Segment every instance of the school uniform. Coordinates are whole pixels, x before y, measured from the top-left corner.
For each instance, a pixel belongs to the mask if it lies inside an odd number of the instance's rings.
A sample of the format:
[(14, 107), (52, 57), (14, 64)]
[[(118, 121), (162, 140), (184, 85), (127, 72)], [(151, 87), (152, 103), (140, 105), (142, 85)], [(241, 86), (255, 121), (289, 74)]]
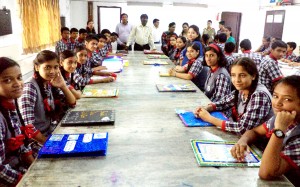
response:
[(61, 53), (66, 50), (69, 50), (70, 48), (70, 40), (61, 39), (61, 40), (57, 42), (55, 49), (55, 52), (59, 57), (60, 53)]
[(189, 60), (187, 64), (183, 66), (186, 72), (192, 76), (193, 78), (191, 79), (194, 84), (200, 89), (203, 91), (204, 91), (204, 87), (205, 83), (207, 77), (208, 67), (202, 65), (202, 57), (199, 57), (199, 58), (191, 60)]
[[(280, 154), (281, 158), (282, 158), (288, 162), (294, 169), (299, 170), (300, 164), (300, 151), (299, 153), (300, 147), (300, 124), (298, 123), (296, 124), (290, 125), (285, 132), (285, 138), (283, 139), (283, 143), (282, 150)], [(263, 126), (266, 130), (267, 132), (266, 134), (267, 138), (271, 138), (273, 131), (275, 127), (275, 116), (273, 116), (273, 117), (263, 124)]]
[(287, 52), (284, 58), (285, 59), (293, 61), (296, 61), (294, 60), (298, 57), (292, 52)]
[(168, 53), (168, 56), (171, 61), (175, 60), (176, 50), (177, 48), (175, 46), (171, 46), (171, 47)]
[(74, 84), (74, 88), (77, 90), (83, 90), (84, 87), (88, 84), (92, 84), (93, 82), (94, 81), (90, 78), (93, 76), (93, 72), (90, 63), (90, 61), (88, 61), (84, 64), (78, 64), (73, 76)]
[(165, 53), (163, 54), (168, 55), (168, 52), (170, 48), (170, 38), (172, 35), (176, 35), (176, 37), (179, 36), (175, 33), (172, 33), (168, 31), (166, 31), (162, 33), (161, 40), (162, 45), (161, 46), (161, 50)]
[(230, 73), (230, 67), (236, 59), (237, 57), (232, 54), (234, 53), (226, 53), (225, 51), (224, 55), (227, 61), (226, 68), (229, 73)]
[(225, 67), (219, 67), (214, 69), (209, 69), (209, 70), (205, 84), (205, 90), (204, 92), (207, 97), (213, 102), (217, 102), (218, 101), (222, 98), (229, 94), (230, 94), (231, 88), (231, 81), (230, 76)]
[(238, 93), (237, 109), (235, 106), (235, 91), (232, 92), (221, 100), (212, 104), (214, 110), (223, 111), (228, 109), (232, 109), (232, 114), (233, 120), (224, 121), (223, 120), (221, 130), (231, 132), (242, 135), (246, 130), (249, 130), (260, 125), (264, 122), (271, 118), (273, 114), (271, 106), (271, 100), (272, 96), (265, 86), (259, 83), (258, 86), (250, 97), (246, 110), (244, 110), (246, 106), (246, 101), (244, 101), (242, 97), (242, 93)]
[[(27, 145), (24, 145), (24, 141), (21, 137), (25, 138), (20, 129), (21, 125), (22, 126), (18, 115), (16, 109), (8, 109), (8, 115), (10, 119), (11, 125), (9, 125), (1, 112), (0, 113), (0, 184), (12, 186), (16, 185), (21, 178), (23, 174), (27, 171), (27, 166), (21, 162), (20, 157), (26, 157), (33, 154), (31, 150)], [(12, 143), (17, 143), (19, 146), (11, 146)], [(16, 138), (17, 142), (12, 139), (10, 138)]]
[(102, 56), (102, 55), (106, 55), (106, 51), (104, 50), (97, 50), (93, 52), (88, 52), (87, 61), (86, 65), (87, 64), (89, 64), (91, 68), (92, 68), (96, 67), (101, 66), (103, 61), (106, 56)]
[(69, 47), (70, 52), (71, 51), (75, 51), (75, 50), (76, 44), (77, 46), (76, 40), (74, 40), (70, 38)]
[(182, 50), (177, 48), (176, 48), (174, 52), (173, 58), (174, 58), (175, 65), (179, 65), (180, 61), (180, 59), (181, 61), (183, 57), (182, 54)]
[(278, 65), (277, 59), (275, 59), (272, 55), (268, 55), (262, 59), (261, 64), (259, 70), (259, 82), (266, 86), (267, 88), (270, 92), (271, 93), (273, 92), (272, 88), (273, 84), (282, 78), (283, 78), (283, 75)]
[(85, 47), (85, 40), (80, 38), (77, 38), (76, 41), (76, 47), (79, 46)]
[(217, 45), (221, 48), (223, 53), (224, 53), (225, 43), (219, 43), (215, 44)]
[[(187, 49), (187, 47), (185, 47), (182, 52), (183, 58), (182, 62), (182, 66), (187, 65), (185, 64), (189, 61), (186, 55)], [(204, 56), (203, 53), (203, 47), (201, 42), (199, 41), (193, 41), (192, 44), (193, 46), (193, 44), (197, 44), (198, 45), (200, 49), (199, 54), (200, 52), (200, 57), (204, 58), (202, 57)]]
[(258, 70), (259, 70), (261, 62), (263, 58), (261, 54), (259, 53), (255, 53), (250, 51), (250, 50), (246, 50), (248, 51), (244, 51), (241, 55), (240, 53), (237, 58), (240, 58), (247, 57), (253, 60), (256, 65)]

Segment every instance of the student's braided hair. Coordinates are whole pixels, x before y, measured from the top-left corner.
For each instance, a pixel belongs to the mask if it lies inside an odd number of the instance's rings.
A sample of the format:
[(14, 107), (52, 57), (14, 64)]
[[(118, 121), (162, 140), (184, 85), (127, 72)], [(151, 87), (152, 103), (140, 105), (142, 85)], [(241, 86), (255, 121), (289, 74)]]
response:
[[(37, 66), (49, 61), (55, 60), (58, 62), (59, 62), (59, 58), (58, 58), (57, 54), (49, 50), (44, 50), (37, 54), (37, 55), (33, 62), (34, 62), (34, 65), (35, 66)], [(48, 99), (47, 93), (46, 93), (44, 85), (44, 79), (40, 76), (39, 71), (36, 71), (35, 67), (34, 68), (34, 77), (36, 80), (40, 90), (42, 97), (43, 101), (45, 101), (45, 99)], [(60, 102), (59, 89), (55, 87), (52, 86), (51, 89), (53, 95), (54, 101), (55, 99), (56, 104), (61, 104)], [(55, 110), (51, 110), (49, 111), (45, 109), (45, 110), (46, 115), (52, 118), (55, 116)], [(57, 108), (59, 107), (54, 107)]]
[[(257, 87), (258, 83), (259, 76), (258, 71), (256, 65), (253, 61), (253, 60), (247, 57), (243, 57), (236, 61), (235, 60), (231, 66), (230, 70), (233, 68), (231, 67), (238, 65), (238, 66), (242, 66), (245, 71), (252, 76), (255, 77), (251, 84), (249, 89), (249, 93), (246, 101), (245, 106), (243, 113), (245, 113), (248, 104), (250, 100), (251, 96), (255, 91)], [(239, 91), (236, 90), (235, 92), (234, 101), (234, 106), (237, 110), (238, 106), (238, 99)]]
[[(61, 53), (60, 54), (60, 60), (61, 64), (65, 59), (72, 57), (75, 57), (76, 56), (74, 52), (69, 50), (66, 50)], [(63, 68), (62, 64), (60, 68), (60, 69), (62, 76), (65, 79), (63, 80), (67, 80), (66, 73), (68, 72)], [(74, 73), (71, 73), (71, 80), (70, 84), (73, 85), (74, 83), (74, 78), (73, 80)]]

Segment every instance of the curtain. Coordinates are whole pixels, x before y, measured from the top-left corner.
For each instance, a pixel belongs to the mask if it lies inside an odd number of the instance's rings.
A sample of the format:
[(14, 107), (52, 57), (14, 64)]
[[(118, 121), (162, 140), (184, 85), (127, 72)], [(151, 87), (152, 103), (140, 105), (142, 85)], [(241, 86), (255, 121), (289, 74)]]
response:
[(32, 53), (41, 51), (41, 50), (54, 45), (60, 38), (60, 19), (59, 4), (59, 0), (18, 0), (20, 8), (20, 15), (23, 28), (23, 32), (22, 39), (24, 53)]

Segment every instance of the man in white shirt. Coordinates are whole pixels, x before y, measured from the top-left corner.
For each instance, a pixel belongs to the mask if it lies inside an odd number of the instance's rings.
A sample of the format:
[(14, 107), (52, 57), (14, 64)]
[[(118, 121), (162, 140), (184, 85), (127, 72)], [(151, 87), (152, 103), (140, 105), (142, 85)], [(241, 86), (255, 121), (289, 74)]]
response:
[[(117, 41), (118, 44), (117, 47), (118, 50), (124, 50), (126, 46), (128, 38), (132, 29), (132, 25), (128, 23), (128, 15), (126, 13), (122, 13), (124, 14), (121, 14), (121, 23), (119, 23), (116, 27), (116, 31), (115, 31), (119, 36), (118, 40)], [(128, 49), (131, 50), (131, 46), (129, 46)]]
[(138, 51), (149, 50), (155, 50), (156, 48), (154, 44), (151, 27), (147, 25), (148, 20), (148, 16), (146, 14), (142, 14), (140, 17), (141, 21), (141, 25), (134, 27), (131, 32), (127, 41), (126, 47), (125, 50), (128, 50), (129, 46), (132, 42), (135, 42), (134, 46), (134, 50)]
[(153, 21), (153, 26), (152, 31), (154, 44), (158, 44), (162, 43), (160, 41), (162, 32), (160, 31), (159, 26), (159, 19), (156, 19), (156, 17)]

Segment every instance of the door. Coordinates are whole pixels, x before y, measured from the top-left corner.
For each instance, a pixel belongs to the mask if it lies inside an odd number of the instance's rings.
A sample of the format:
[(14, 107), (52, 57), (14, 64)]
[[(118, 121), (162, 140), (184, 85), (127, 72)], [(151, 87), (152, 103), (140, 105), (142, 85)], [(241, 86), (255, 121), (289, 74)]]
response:
[(98, 33), (102, 32), (101, 31), (101, 30), (106, 29), (110, 30), (111, 32), (115, 32), (115, 29), (118, 23), (120, 23), (121, 7), (109, 6), (98, 6)]
[(269, 37), (275, 37), (281, 40), (282, 38), (284, 22), (285, 14), (285, 10), (276, 10), (272, 11), (267, 11), (266, 14), (264, 32), (264, 36)]
[(236, 50), (234, 51), (238, 52), (239, 41), (240, 31), (241, 20), (242, 14), (237, 12), (222, 12), (221, 16), (221, 20), (225, 21), (225, 26), (227, 26), (231, 27), (232, 31), (232, 36), (235, 38), (236, 42)]

